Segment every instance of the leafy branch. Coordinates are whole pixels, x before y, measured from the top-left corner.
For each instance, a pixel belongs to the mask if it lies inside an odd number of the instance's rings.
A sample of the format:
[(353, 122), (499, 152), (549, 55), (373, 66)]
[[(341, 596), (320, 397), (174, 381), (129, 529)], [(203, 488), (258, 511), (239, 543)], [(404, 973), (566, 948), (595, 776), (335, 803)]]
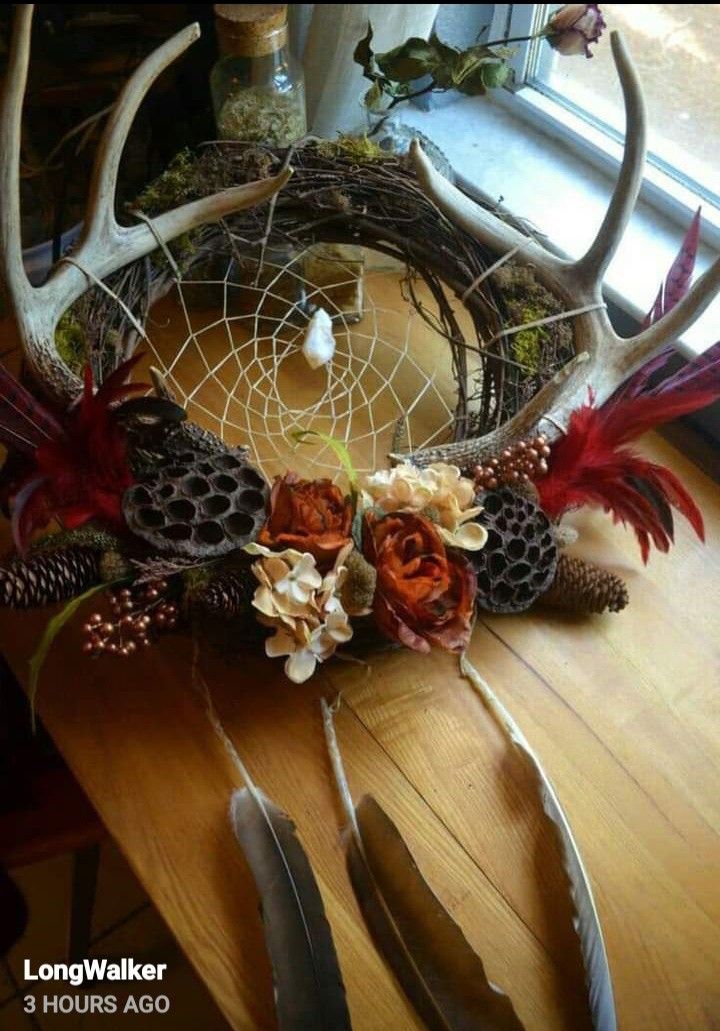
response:
[[(465, 50), (459, 50), (442, 42), (434, 33), (429, 40), (413, 37), (391, 50), (381, 54), (374, 53), (372, 47), (373, 29), (369, 24), (366, 36), (357, 44), (354, 53), (354, 61), (362, 66), (364, 77), (372, 83), (364, 97), (364, 103), (370, 111), (387, 113), (400, 103), (434, 91), (442, 92), (453, 89), (470, 96), (483, 95), (490, 89), (501, 87), (508, 81), (511, 71), (507, 63), (507, 52), (493, 50), (486, 44), (477, 44)], [(427, 84), (421, 81), (429, 78)]]

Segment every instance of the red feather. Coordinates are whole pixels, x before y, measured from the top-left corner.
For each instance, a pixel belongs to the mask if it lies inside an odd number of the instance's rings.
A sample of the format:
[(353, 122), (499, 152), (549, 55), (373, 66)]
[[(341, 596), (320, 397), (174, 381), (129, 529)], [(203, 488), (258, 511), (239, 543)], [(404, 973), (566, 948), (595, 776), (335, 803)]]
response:
[[(33, 469), (16, 495), (13, 516), (17, 547), (23, 552), (32, 533), (54, 517), (71, 530), (93, 519), (115, 527), (123, 526), (121, 506), (122, 496), (133, 480), (127, 457), (124, 430), (113, 417), (112, 404), (133, 392), (146, 389), (144, 384), (125, 384), (124, 380), (140, 357), (136, 356), (118, 367), (94, 394), (92, 372), (88, 366), (85, 371), (83, 393), (78, 404), (68, 412), (58, 432), (35, 448)], [(34, 488), (28, 491), (31, 482)]]
[[(671, 471), (639, 456), (627, 445), (648, 430), (713, 403), (720, 397), (720, 342), (699, 357), (678, 367), (677, 349), (671, 344), (630, 378), (601, 408), (595, 409), (591, 392), (588, 404), (572, 413), (567, 434), (552, 446), (548, 475), (537, 482), (542, 506), (551, 517), (559, 518), (565, 511), (585, 505), (598, 506), (611, 513), (615, 521), (632, 524), (640, 545), (643, 562), (647, 562), (651, 542), (661, 551), (667, 551), (673, 539), (672, 507), (681, 512), (704, 541), (703, 517), (689, 494)], [(698, 208), (678, 254), (643, 325), (648, 326), (662, 318), (687, 294), (695, 265), (700, 233), (700, 212)]]
[(656, 322), (671, 310), (687, 294), (694, 270), (700, 240), (701, 218), (701, 208), (698, 207), (683, 240), (679, 251), (673, 262), (665, 280), (661, 285), (653, 306), (646, 316), (643, 325), (643, 329)]
[(588, 403), (572, 413), (567, 433), (552, 446), (548, 474), (537, 481), (541, 506), (551, 518), (558, 518), (566, 511), (588, 505), (602, 508), (612, 514), (614, 521), (632, 525), (639, 541), (643, 561), (647, 562), (651, 541), (660, 551), (667, 551), (672, 541), (672, 520), (668, 522), (669, 506), (674, 507), (687, 518), (700, 538), (705, 539), (702, 515), (691, 497), (674, 474), (667, 469), (638, 455), (627, 445), (645, 431), (714, 400), (720, 393), (719, 383), (713, 390), (679, 390), (655, 396), (616, 400), (600, 408), (594, 408), (592, 394)]

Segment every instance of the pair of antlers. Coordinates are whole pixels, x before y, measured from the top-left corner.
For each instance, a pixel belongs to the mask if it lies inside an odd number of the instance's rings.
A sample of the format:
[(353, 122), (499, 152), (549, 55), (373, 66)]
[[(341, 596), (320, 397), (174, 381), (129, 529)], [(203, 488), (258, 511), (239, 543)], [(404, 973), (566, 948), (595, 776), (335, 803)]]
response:
[[(598, 404), (606, 400), (620, 384), (664, 346), (681, 336), (705, 309), (720, 288), (720, 260), (716, 261), (670, 313), (632, 338), (621, 339), (613, 329), (602, 301), (602, 280), (631, 217), (643, 177), (646, 146), (646, 114), (639, 78), (620, 35), (611, 33), (611, 46), (623, 93), (626, 115), (625, 147), (619, 177), (603, 223), (588, 251), (577, 261), (564, 260), (482, 208), (437, 173), (416, 143), (411, 152), (421, 188), (443, 213), (500, 256), (514, 249), (523, 261), (532, 265), (541, 282), (571, 309), (590, 309), (574, 318), (575, 358), (511, 419), (488, 435), (414, 453), (410, 458), (421, 466), (440, 459), (466, 468), (502, 450), (507, 444), (541, 430), (551, 439), (564, 431), (571, 411), (586, 401), (588, 385), (593, 388)], [(174, 36), (140, 63), (119, 96), (104, 131), (95, 160), (82, 236), (73, 255), (60, 261), (45, 284), (33, 288), (25, 274), (22, 256), (19, 179), (22, 110), (28, 66), (33, 5), (21, 5), (15, 19), (6, 82), (0, 113), (4, 144), (0, 162), (0, 260), (26, 357), (33, 375), (62, 403), (70, 403), (82, 388), (79, 380), (61, 358), (54, 343), (58, 319), (88, 287), (154, 250), (160, 238), (166, 243), (196, 227), (267, 200), (281, 188), (291, 173), (287, 170), (270, 179), (229, 189), (164, 213), (148, 224), (121, 227), (115, 218), (115, 196), (120, 159), (133, 119), (147, 91), (162, 71), (199, 37), (199, 26), (191, 25)]]

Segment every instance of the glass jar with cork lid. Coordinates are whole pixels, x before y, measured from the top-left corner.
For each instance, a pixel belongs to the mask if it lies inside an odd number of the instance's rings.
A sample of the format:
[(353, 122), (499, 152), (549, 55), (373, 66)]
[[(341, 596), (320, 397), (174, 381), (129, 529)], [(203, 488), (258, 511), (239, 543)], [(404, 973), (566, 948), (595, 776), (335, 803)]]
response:
[(220, 57), (210, 73), (210, 84), (219, 138), (286, 146), (302, 137), (306, 131), (305, 91), (302, 69), (291, 53), (288, 44), (287, 4), (219, 4), (214, 6)]

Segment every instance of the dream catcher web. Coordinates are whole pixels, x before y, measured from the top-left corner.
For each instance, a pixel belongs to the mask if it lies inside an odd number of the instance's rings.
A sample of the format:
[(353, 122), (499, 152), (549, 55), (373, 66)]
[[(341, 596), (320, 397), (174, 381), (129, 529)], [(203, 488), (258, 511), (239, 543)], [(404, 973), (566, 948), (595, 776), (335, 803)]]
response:
[[(330, 281), (318, 286), (308, 271), (319, 263), (310, 247), (279, 256), (276, 249), (261, 261), (244, 262), (231, 254), (216, 254), (209, 264), (212, 278), (204, 278), (209, 266), (200, 262), (184, 277), (176, 277), (173, 288), (151, 311), (146, 323), (146, 351), (191, 419), (217, 434), (230, 445), (245, 444), (267, 477), (283, 473), (290, 467), (307, 475), (340, 476), (338, 456), (330, 445), (315, 437), (312, 446), (297, 443), (292, 434), (305, 430), (314, 430), (346, 445), (357, 472), (368, 472), (386, 464), (388, 451), (429, 446), (451, 439), (457, 388), (444, 339), (430, 330), (419, 310), (405, 298), (401, 285), (403, 271), (399, 263), (373, 262), (374, 252), (365, 252), (365, 262), (326, 261), (333, 274), (319, 277)], [(336, 349), (329, 363), (312, 370), (302, 351), (311, 315), (320, 307), (330, 316)], [(353, 294), (357, 304), (346, 303)]]

